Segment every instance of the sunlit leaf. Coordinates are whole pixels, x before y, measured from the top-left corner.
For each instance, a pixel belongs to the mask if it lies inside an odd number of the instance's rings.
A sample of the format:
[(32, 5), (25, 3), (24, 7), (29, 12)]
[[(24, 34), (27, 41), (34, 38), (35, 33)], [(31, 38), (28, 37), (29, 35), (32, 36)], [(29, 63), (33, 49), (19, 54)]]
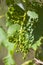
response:
[(33, 44), (32, 47), (34, 50), (37, 50), (38, 48), (42, 43), (41, 42), (41, 36), (40, 39)]
[(38, 14), (33, 11), (29, 11), (28, 10), (27, 15), (31, 17), (30, 18), (36, 19), (37, 17), (38, 19)]
[(15, 32), (20, 30), (20, 25), (16, 24), (11, 25), (8, 29), (8, 36), (10, 36), (14, 34), (15, 34)]
[(7, 54), (9, 55), (7, 56), (4, 58), (3, 58), (5, 65), (15, 65), (15, 64), (14, 60), (13, 60), (11, 55)]

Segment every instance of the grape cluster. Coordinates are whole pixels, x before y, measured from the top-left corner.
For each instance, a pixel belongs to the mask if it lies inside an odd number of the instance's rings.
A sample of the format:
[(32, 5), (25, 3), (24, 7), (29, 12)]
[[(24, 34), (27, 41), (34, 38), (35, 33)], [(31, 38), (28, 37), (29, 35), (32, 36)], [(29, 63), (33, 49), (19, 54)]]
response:
[[(33, 32), (35, 27), (35, 23), (36, 24), (38, 20), (38, 16), (35, 12), (31, 11), (33, 12), (29, 11), (27, 13), (29, 17), (29, 19), (26, 26), (27, 28), (28, 33), (29, 31), (29, 37), (30, 43), (34, 43), (34, 36)], [(33, 13), (33, 14), (32, 15), (32, 13)], [(36, 17), (35, 18), (35, 16), (36, 16)]]
[(29, 35), (27, 31), (22, 28), (23, 29), (20, 28), (19, 32), (16, 31), (15, 35), (8, 37), (9, 41), (15, 43), (16, 43), (17, 47), (16, 53), (18, 51), (19, 51), (24, 54), (24, 59), (29, 50), (30, 46), (29, 39)]
[[(12, 25), (18, 24), (20, 27), (21, 28), (15, 31), (17, 32), (13, 32), (13, 34), (9, 36), (8, 37), (9, 42), (11, 42), (16, 43), (17, 47), (17, 50), (15, 51), (19, 51), (24, 54), (24, 57), (22, 58), (26, 58), (25, 57), (29, 51), (29, 49), (30, 49), (32, 44), (34, 41), (34, 37), (33, 33), (34, 27), (34, 23), (37, 22), (38, 17), (36, 13), (29, 11), (29, 13), (22, 10), (19, 6), (15, 5), (11, 6), (10, 6), (7, 14), (7, 18), (8, 20), (11, 24)], [(17, 25), (16, 27), (18, 28)], [(12, 26), (11, 29), (12, 31)], [(32, 13), (33, 13), (33, 14), (32, 15)], [(35, 18), (35, 16), (36, 16), (36, 17)], [(10, 26), (9, 25), (9, 27), (10, 27)], [(15, 34), (14, 35), (14, 33), (15, 33)]]
[(35, 30), (31, 27), (33, 27), (33, 22), (29, 21), (29, 23), (27, 25), (27, 30), (29, 33), (29, 37), (30, 43), (33, 43), (34, 39), (33, 30)]
[[(20, 6), (14, 5), (13, 5), (8, 8), (7, 17), (7, 21), (8, 21), (12, 24), (19, 23), (20, 25), (23, 20), (24, 11), (20, 8), (18, 7)], [(21, 22), (20, 23), (20, 21), (21, 21)]]

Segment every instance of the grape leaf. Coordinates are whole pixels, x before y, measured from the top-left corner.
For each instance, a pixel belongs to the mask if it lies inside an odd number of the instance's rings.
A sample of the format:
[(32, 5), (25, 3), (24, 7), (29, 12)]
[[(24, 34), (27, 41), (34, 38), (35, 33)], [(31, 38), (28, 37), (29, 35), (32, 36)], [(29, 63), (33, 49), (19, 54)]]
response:
[(43, 43), (40, 42), (41, 38), (40, 36), (40, 39), (33, 44), (32, 47), (34, 50), (38, 50), (36, 49)]
[(14, 60), (13, 60), (11, 55), (9, 53), (8, 56), (7, 56), (4, 58), (3, 58), (5, 65), (15, 65), (15, 64)]
[(27, 15), (31, 17), (30, 18), (36, 19), (37, 17), (38, 19), (38, 14), (33, 11), (29, 11), (28, 10)]
[(20, 30), (20, 25), (18, 24), (13, 24), (15, 25), (11, 25), (8, 29), (7, 34), (8, 32), (8, 36), (12, 36), (11, 35), (15, 34), (16, 31)]

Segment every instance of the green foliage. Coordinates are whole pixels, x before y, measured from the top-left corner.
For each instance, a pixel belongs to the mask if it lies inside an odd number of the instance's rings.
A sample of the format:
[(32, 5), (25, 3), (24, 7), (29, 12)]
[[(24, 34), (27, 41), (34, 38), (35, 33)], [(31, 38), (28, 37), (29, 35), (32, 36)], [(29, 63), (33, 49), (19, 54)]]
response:
[(6, 0), (6, 2), (8, 6), (12, 4), (14, 4), (14, 0)]
[(43, 44), (41, 42), (41, 38), (42, 38), (41, 36), (39, 40), (35, 42), (36, 43), (32, 45), (32, 48), (35, 50), (39, 49), (37, 48), (41, 46), (39, 45)]
[(41, 37), (40, 42), (41, 44), (42, 42), (41, 46), (39, 43), (40, 47), (38, 48), (37, 49), (35, 53), (35, 56), (36, 58), (41, 60), (42, 62), (43, 60), (43, 37)]
[(14, 59), (13, 61), (11, 54), (10, 56), (8, 53), (8, 56), (4, 58), (4, 61), (5, 65), (15, 65)]
[[(37, 8), (36, 9), (35, 8), (32, 8), (32, 6), (35, 7), (35, 5), (32, 5), (32, 3), (30, 4), (30, 6), (29, 5), (30, 2), (28, 0), (18, 0), (18, 1), (17, 0), (15, 1), (15, 0), (6, 0), (8, 6), (8, 12), (7, 12), (7, 16), (6, 17), (7, 17), (6, 26), (7, 26), (7, 32), (6, 32), (0, 27), (0, 45), (2, 45), (7, 48), (8, 51), (8, 55), (4, 58), (5, 65), (15, 65), (15, 63), (14, 60), (12, 59), (13, 57), (14, 52), (20, 51), (19, 52), (23, 53), (23, 59), (25, 59), (25, 58), (31, 48), (36, 51), (40, 47), (41, 44), (43, 44), (40, 42), (41, 38), (39, 38), (39, 40), (35, 41), (34, 31), (36, 27), (36, 25), (39, 21), (38, 20), (39, 19), (39, 16), (38, 13), (36, 13), (36, 11), (35, 11)], [(31, 60), (27, 62), (28, 64), (27, 65), (35, 65), (35, 63), (33, 62), (33, 60)], [(18, 5), (19, 3), (22, 4), (23, 7), (23, 9), (21, 8), (21, 6)], [(26, 65), (26, 64), (23, 64), (23, 65)], [(16, 1), (17, 1), (17, 2)], [(39, 6), (39, 5), (38, 5)], [(34, 9), (35, 9), (35, 10)], [(37, 32), (37, 31), (36, 32)]]
[(29, 61), (24, 62), (22, 65), (36, 65), (33, 60), (29, 60)]
[(20, 29), (20, 25), (16, 24), (13, 25), (11, 25), (8, 29), (8, 33), (7, 31), (8, 36), (13, 36), (14, 33), (14, 36), (17, 31), (18, 33)]
[(0, 44), (1, 42), (0, 46), (1, 45), (7, 48), (8, 52), (8, 56), (4, 58), (5, 65), (15, 65), (13, 58), (12, 60), (12, 54), (13, 56), (15, 49), (16, 51), (16, 45), (12, 43), (10, 43), (7, 39), (7, 35), (5, 31), (3, 31), (5, 30), (0, 27)]

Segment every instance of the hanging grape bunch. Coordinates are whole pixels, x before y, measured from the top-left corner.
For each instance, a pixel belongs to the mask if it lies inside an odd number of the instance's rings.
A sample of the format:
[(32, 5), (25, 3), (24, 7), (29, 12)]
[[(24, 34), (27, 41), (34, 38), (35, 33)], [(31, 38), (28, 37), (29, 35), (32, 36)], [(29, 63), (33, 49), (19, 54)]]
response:
[[(33, 33), (34, 27), (33, 29), (34, 23), (38, 21), (38, 16), (35, 12), (29, 11), (27, 13), (20, 8), (19, 6), (15, 5), (12, 6), (14, 7), (10, 6), (8, 11), (7, 16), (8, 21), (6, 25), (8, 26), (8, 32), (7, 30), (8, 38), (9, 42), (12, 42), (17, 45), (17, 50), (15, 51), (21, 51), (19, 52), (23, 53), (24, 57), (22, 58), (25, 58), (27, 54), (28, 53), (30, 48), (31, 48), (31, 46), (34, 41), (34, 37)], [(9, 23), (10, 23), (10, 24), (9, 25)]]
[(22, 23), (20, 21), (24, 20), (23, 19), (24, 12), (20, 7), (16, 5), (11, 5), (13, 6), (8, 7), (7, 17), (7, 21), (10, 21), (6, 23), (8, 24), (5, 24), (8, 26), (15, 23), (20, 23), (18, 24)]
[(29, 19), (27, 25), (27, 30), (29, 33), (29, 37), (30, 43), (33, 43), (34, 41), (34, 37), (33, 30), (34, 32), (35, 23), (39, 22), (38, 21), (38, 16), (35, 12), (31, 11), (28, 11), (27, 13), (29, 17)]

